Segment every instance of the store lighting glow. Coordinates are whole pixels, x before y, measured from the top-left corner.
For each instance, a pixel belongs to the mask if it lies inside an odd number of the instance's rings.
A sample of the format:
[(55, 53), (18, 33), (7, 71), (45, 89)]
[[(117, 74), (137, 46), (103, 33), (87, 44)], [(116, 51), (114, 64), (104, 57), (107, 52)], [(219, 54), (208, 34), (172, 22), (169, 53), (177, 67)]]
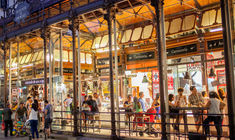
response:
[(220, 28), (218, 28), (210, 29), (210, 32), (214, 32), (221, 31), (223, 30), (221, 26)]
[[(46, 56), (48, 63), (49, 61), (49, 54), (47, 54), (47, 58)], [(53, 55), (51, 55), (51, 60), (53, 60)]]
[[(99, 53), (108, 52), (109, 50), (110, 49), (106, 49), (102, 48), (104, 49), (97, 49), (98, 54)], [(114, 48), (111, 50), (114, 51), (116, 49)], [(118, 51), (120, 48), (117, 48)]]
[(95, 44), (95, 47), (96, 49), (99, 48), (99, 44)]
[[(23, 68), (29, 67), (34, 65), (33, 64), (30, 64), (21, 66)], [(12, 68), (11, 69), (11, 70), (15, 70), (19, 67), (14, 67)]]

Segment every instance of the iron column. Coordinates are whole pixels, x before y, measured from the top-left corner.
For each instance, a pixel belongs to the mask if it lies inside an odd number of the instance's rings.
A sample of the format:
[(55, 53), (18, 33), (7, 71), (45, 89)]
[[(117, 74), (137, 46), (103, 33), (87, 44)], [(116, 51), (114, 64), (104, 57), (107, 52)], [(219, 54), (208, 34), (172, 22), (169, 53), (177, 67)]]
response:
[(112, 30), (111, 27), (112, 29), (111, 16), (110, 14), (111, 10), (111, 6), (109, 6), (111, 5), (107, 6), (107, 14), (104, 15), (104, 19), (107, 20), (108, 25), (108, 29), (109, 43), (108, 41), (109, 47), (109, 66), (110, 82), (110, 93), (111, 109), (111, 124), (112, 122), (111, 127), (112, 125), (111, 130), (111, 135), (112, 139), (116, 139), (117, 137), (116, 132), (115, 115), (114, 97), (114, 93), (113, 76), (113, 64), (112, 47), (112, 33), (111, 35)]
[(221, 10), (222, 21), (223, 33), (224, 50), (225, 64), (226, 77), (227, 95), (227, 100), (228, 108), (229, 126), (230, 134), (229, 136), (231, 140), (235, 139), (235, 115), (234, 117), (235, 110), (234, 105), (235, 107), (235, 100), (234, 77), (234, 67), (233, 57), (234, 57), (232, 53), (233, 53), (233, 47), (232, 37), (231, 19), (229, 5), (228, 0), (220, 0)]
[(5, 108), (7, 104), (7, 77), (6, 64), (6, 60), (7, 48), (6, 44), (7, 44), (4, 40), (4, 47), (3, 45), (4, 53), (4, 104)]
[(46, 32), (47, 32), (46, 27), (43, 27), (41, 37), (43, 39), (43, 43), (44, 47), (43, 45), (44, 57), (44, 100), (47, 100), (47, 50), (46, 52), (47, 46), (47, 38), (48, 36)]
[(158, 53), (158, 62), (159, 78), (160, 96), (161, 117), (162, 134), (162, 138), (163, 140), (167, 140), (167, 135), (166, 118), (167, 120), (166, 114), (165, 114), (167, 110), (166, 107), (165, 103), (165, 99), (169, 99), (165, 96), (166, 92), (165, 90), (166, 86), (165, 82), (167, 79), (168, 78), (164, 77), (168, 75), (164, 75), (164, 71), (166, 71), (166, 69), (164, 69), (164, 62), (166, 58), (164, 55), (166, 54), (165, 49), (165, 44), (166, 43), (162, 42), (162, 38), (164, 35), (162, 31), (161, 33), (161, 21), (160, 19), (163, 14), (160, 17), (160, 10), (163, 10), (163, 0), (151, 0), (151, 5), (155, 8), (156, 18), (156, 29), (157, 43), (156, 45)]
[(74, 136), (78, 136), (77, 119), (77, 96), (78, 92), (77, 83), (77, 69), (76, 65), (77, 59), (76, 41), (76, 36), (75, 19), (73, 16), (70, 20), (70, 23), (69, 28), (72, 32), (72, 42), (73, 58), (73, 91), (74, 107), (74, 113), (73, 111), (74, 117)]

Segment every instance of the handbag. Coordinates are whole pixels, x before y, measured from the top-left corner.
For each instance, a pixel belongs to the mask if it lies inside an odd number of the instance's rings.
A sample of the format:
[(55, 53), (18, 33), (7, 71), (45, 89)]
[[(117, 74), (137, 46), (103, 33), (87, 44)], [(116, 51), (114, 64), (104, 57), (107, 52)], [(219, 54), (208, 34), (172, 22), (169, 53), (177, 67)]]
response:
[(5, 124), (3, 120), (2, 123), (1, 129), (4, 130), (5, 130)]

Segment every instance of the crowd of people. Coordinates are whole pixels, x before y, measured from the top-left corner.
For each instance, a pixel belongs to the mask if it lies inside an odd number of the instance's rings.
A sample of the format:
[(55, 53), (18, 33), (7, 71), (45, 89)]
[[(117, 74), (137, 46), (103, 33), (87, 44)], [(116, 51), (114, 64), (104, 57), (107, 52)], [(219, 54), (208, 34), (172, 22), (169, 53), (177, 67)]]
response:
[(43, 101), (38, 102), (37, 98), (32, 99), (32, 97), (28, 97), (26, 103), (22, 102), (19, 103), (19, 106), (15, 112), (15, 116), (13, 118), (13, 112), (9, 103), (8, 102), (6, 106), (3, 110), (2, 115), (4, 126), (5, 126), (4, 131), (4, 136), (8, 138), (9, 132), (11, 137), (12, 135), (13, 137), (13, 130), (17, 132), (14, 133), (16, 136), (20, 135), (20, 132), (18, 132), (19, 131), (23, 129), (17, 129), (17, 127), (23, 127), (24, 124), (28, 124), (30, 125), (30, 129), (31, 135), (33, 140), (35, 139), (39, 139), (39, 131), (43, 131), (44, 130), (47, 137), (50, 137), (50, 128), (52, 121), (53, 116), (52, 115), (53, 109), (51, 104), (46, 100), (42, 102)]
[[(169, 94), (168, 99), (170, 118), (175, 118), (172, 127), (177, 131), (179, 131), (179, 125), (182, 119), (184, 120), (184, 124), (187, 125), (186, 123), (187, 109), (181, 109), (184, 107), (193, 108), (199, 108), (197, 109), (192, 109), (192, 112), (195, 123), (196, 131), (199, 132), (201, 126), (203, 126), (203, 130), (205, 134), (209, 134), (209, 123), (213, 121), (216, 128), (218, 137), (219, 139), (222, 133), (222, 128), (221, 126), (223, 121), (224, 115), (225, 100), (226, 98), (224, 91), (220, 89), (216, 92), (212, 91), (208, 94), (204, 91), (201, 93), (198, 92), (195, 86), (191, 86), (190, 89), (191, 93), (187, 98), (184, 94), (184, 88), (178, 88), (177, 95)], [(44, 131), (50, 138), (50, 128), (52, 121), (53, 115), (53, 105), (46, 100), (42, 101), (32, 97), (28, 97), (26, 103), (23, 102), (19, 103), (19, 106), (15, 112), (15, 117), (12, 121), (12, 111), (9, 104), (4, 108), (3, 113), (3, 118), (5, 126), (5, 137), (9, 136), (8, 135), (8, 131), (10, 131), (10, 135), (12, 135), (13, 126), (13, 120), (17, 125), (17, 123), (29, 121), (31, 130), (32, 138), (35, 139), (39, 139), (38, 131)], [(161, 123), (160, 95), (158, 93), (152, 103), (151, 107), (148, 107), (144, 98), (144, 92), (139, 92), (139, 98), (135, 97), (132, 100), (132, 95), (128, 95), (126, 100), (123, 105), (125, 109), (125, 119), (126, 125), (130, 124), (132, 116), (134, 117), (134, 122), (139, 120), (135, 118), (141, 117), (150, 111), (154, 110), (155, 115), (154, 116), (155, 127), (161, 127), (160, 123)], [(89, 119), (90, 125), (94, 123), (96, 117), (100, 114), (102, 102), (97, 93), (93, 93), (95, 94), (89, 96), (85, 95), (82, 103), (81, 104), (81, 114), (83, 125), (84, 127)], [(72, 115), (74, 111), (74, 105), (73, 98), (68, 94), (66, 98), (63, 102), (66, 116), (66, 123), (72, 123)], [(133, 125), (133, 129), (136, 129), (136, 125)], [(78, 110), (80, 108), (75, 108)], [(199, 109), (204, 108), (206, 109)]]
[[(169, 103), (169, 118), (175, 118), (175, 123), (171, 126), (177, 131), (179, 131), (179, 125), (182, 119), (184, 120), (184, 125), (189, 125), (185, 123), (187, 118), (186, 119), (187, 110), (193, 111), (192, 112), (195, 123), (196, 130), (199, 134), (200, 126), (204, 126), (203, 127), (204, 134), (209, 134), (209, 123), (213, 121), (216, 128), (218, 138), (220, 138), (222, 134), (222, 124), (224, 116), (224, 112), (225, 102), (226, 97), (224, 91), (221, 89), (218, 90), (218, 93), (214, 91), (209, 92), (209, 95), (204, 91), (201, 93), (198, 92), (195, 86), (190, 87), (191, 94), (187, 98), (184, 94), (184, 88), (178, 88), (176, 97), (174, 94), (169, 94), (168, 98), (169, 100), (168, 105)], [(143, 100), (144, 96), (143, 92), (139, 92), (139, 98), (134, 97), (132, 102), (132, 96), (130, 95), (127, 96), (127, 100), (124, 103), (126, 124), (127, 125), (132, 115), (134, 118), (134, 122), (136, 121), (136, 117), (140, 117), (144, 112), (146, 115), (146, 111), (150, 109), (155, 109), (156, 114), (155, 121), (156, 125), (160, 123), (160, 96), (161, 95), (157, 94), (155, 99), (154, 99), (150, 108), (146, 108), (145, 100)]]

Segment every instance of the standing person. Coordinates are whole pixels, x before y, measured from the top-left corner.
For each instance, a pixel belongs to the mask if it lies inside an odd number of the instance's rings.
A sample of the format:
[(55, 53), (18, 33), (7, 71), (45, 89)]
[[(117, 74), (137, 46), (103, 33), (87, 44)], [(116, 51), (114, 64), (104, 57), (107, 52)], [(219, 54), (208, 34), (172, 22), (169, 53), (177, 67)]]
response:
[(70, 95), (71, 94), (67, 94), (67, 97), (64, 101), (64, 106), (66, 111), (67, 117), (67, 118), (69, 121), (68, 122), (72, 121), (71, 120), (71, 115), (72, 111), (71, 113), (72, 100), (73, 101)]
[(100, 99), (98, 94), (96, 93), (93, 94), (95, 100), (96, 100), (97, 105), (99, 109), (100, 110), (101, 110), (102, 102), (101, 104), (101, 99)]
[(145, 93), (141, 92), (139, 94), (140, 99), (139, 97), (139, 101), (143, 110), (143, 112), (146, 112), (146, 108), (144, 98), (143, 100), (144, 96), (144, 94)]
[[(171, 118), (178, 118), (177, 117), (179, 112), (180, 111), (175, 108), (178, 107), (178, 102), (174, 102), (175, 98), (176, 97), (172, 94), (169, 94), (168, 96), (169, 102), (168, 100), (169, 106), (170, 119)], [(179, 131), (179, 128), (176, 124), (176, 122), (178, 125), (177, 119), (176, 120), (175, 124), (173, 124), (172, 125), (175, 130)]]
[(160, 112), (160, 94), (158, 93), (157, 92), (156, 97), (153, 102), (152, 104), (152, 108), (155, 108), (156, 112), (156, 122), (157, 124), (154, 126), (156, 127), (158, 123), (161, 128), (160, 121), (161, 123), (160, 117), (161, 119)]
[(27, 98), (26, 104), (27, 114), (27, 118), (29, 115), (29, 110), (30, 110), (32, 106), (31, 107), (33, 100), (32, 102), (32, 98), (30, 96), (28, 97)]
[(45, 107), (43, 113), (44, 111), (44, 126), (45, 132), (47, 135), (49, 139), (50, 136), (50, 129), (52, 121), (52, 112), (53, 114), (52, 110), (52, 106), (53, 105), (49, 104), (48, 100), (45, 100), (44, 103), (45, 103)]
[(12, 114), (12, 110), (10, 108), (10, 104), (7, 104), (6, 108), (4, 108), (2, 115), (5, 126), (4, 134), (6, 138), (7, 136), (8, 138), (8, 128), (10, 131), (10, 136), (14, 136), (12, 135), (13, 125), (13, 124), (11, 116)]
[(32, 139), (33, 140), (35, 139), (35, 135), (34, 135), (36, 132), (36, 136), (37, 140), (39, 137), (38, 128), (37, 130), (38, 122), (38, 108), (36, 104), (34, 103), (33, 102), (32, 107), (29, 111), (30, 116), (29, 114), (30, 125), (31, 129)]
[[(194, 86), (192, 86), (190, 87), (191, 95), (190, 94), (188, 98), (189, 104), (190, 106), (201, 107), (203, 106), (204, 101), (201, 95), (201, 94), (198, 93), (196, 87)], [(200, 110), (192, 110), (192, 111), (194, 117), (194, 119), (196, 126), (195, 125), (197, 132), (199, 132), (200, 126), (202, 125), (200, 125), (202, 122), (202, 115), (199, 115), (203, 112)]]
[[(185, 95), (183, 95), (184, 89), (180, 87), (177, 91), (178, 91), (178, 95), (176, 95), (175, 102), (177, 105), (178, 103), (178, 107), (185, 107), (187, 104), (187, 100)], [(183, 117), (184, 124), (187, 125), (186, 122), (186, 118), (187, 120), (186, 116), (186, 112), (185, 110), (181, 110), (179, 111), (180, 115), (178, 115), (176, 121), (178, 129), (179, 128), (179, 124), (181, 121)], [(188, 131), (186, 130), (185, 130), (186, 132)], [(187, 130), (187, 127), (186, 128)]]
[(15, 120), (19, 120), (18, 119), (21, 121), (25, 121), (25, 116), (26, 118), (27, 111), (26, 107), (25, 107), (23, 102), (21, 102), (19, 107), (16, 111)]
[(221, 124), (222, 125), (221, 113), (220, 109), (221, 110), (224, 108), (225, 104), (226, 103), (224, 103), (218, 99), (216, 98), (217, 94), (216, 92), (212, 91), (209, 94), (209, 98), (210, 98), (208, 102), (205, 107), (206, 107), (210, 108), (208, 110), (208, 116), (203, 122), (203, 126), (206, 136), (209, 132), (209, 123), (213, 121), (217, 131), (217, 139), (220, 140), (220, 139), (222, 132), (222, 128)]
[(95, 122), (93, 121), (94, 119), (94, 115), (97, 113), (99, 113), (99, 109), (96, 101), (94, 100), (93, 99), (92, 95), (89, 95), (88, 98), (88, 102), (87, 103), (89, 106), (91, 111), (90, 116), (91, 121), (92, 119), (91, 123)]
[(133, 109), (132, 111), (133, 105), (131, 98), (131, 95), (128, 95), (127, 97), (127, 101), (125, 101), (123, 107), (124, 105), (125, 110), (125, 114), (126, 120), (125, 124), (128, 125), (127, 120), (131, 121), (130, 120), (130, 118), (132, 115)]

